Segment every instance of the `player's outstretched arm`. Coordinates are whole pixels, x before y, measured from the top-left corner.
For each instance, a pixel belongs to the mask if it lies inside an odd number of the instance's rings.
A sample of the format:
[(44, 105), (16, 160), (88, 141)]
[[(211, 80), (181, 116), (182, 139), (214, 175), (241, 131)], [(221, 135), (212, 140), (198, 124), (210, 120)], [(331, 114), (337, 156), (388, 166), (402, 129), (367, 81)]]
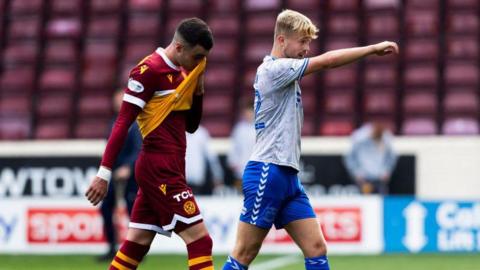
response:
[(384, 42), (362, 47), (349, 48), (330, 51), (320, 55), (310, 58), (309, 62), (304, 74), (305, 75), (324, 69), (336, 68), (353, 62), (370, 55), (375, 54), (379, 56), (387, 55), (393, 53), (398, 54), (399, 50), (398, 46), (395, 42), (385, 41)]

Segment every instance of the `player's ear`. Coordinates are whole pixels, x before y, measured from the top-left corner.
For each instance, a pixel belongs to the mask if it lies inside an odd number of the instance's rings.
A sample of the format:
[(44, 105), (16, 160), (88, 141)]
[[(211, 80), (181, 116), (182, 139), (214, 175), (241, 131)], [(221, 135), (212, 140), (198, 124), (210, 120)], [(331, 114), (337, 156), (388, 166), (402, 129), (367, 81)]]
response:
[(184, 45), (179, 42), (175, 42), (175, 49), (177, 53), (181, 53), (184, 47)]
[(282, 48), (284, 46), (285, 42), (285, 36), (282, 34), (279, 35), (278, 34), (276, 38), (278, 43)]

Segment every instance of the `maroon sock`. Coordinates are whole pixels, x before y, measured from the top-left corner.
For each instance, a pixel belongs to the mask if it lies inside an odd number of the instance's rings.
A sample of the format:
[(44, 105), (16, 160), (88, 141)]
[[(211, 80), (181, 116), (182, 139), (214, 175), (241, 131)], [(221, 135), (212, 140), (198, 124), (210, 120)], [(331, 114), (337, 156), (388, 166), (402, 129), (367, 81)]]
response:
[(131, 269), (136, 269), (143, 258), (147, 253), (150, 247), (126, 240), (125, 240), (120, 249), (117, 253), (110, 266), (108, 270), (126, 269), (124, 268)]
[(207, 235), (187, 245), (189, 270), (213, 270), (212, 251), (212, 247), (213, 243), (211, 237)]

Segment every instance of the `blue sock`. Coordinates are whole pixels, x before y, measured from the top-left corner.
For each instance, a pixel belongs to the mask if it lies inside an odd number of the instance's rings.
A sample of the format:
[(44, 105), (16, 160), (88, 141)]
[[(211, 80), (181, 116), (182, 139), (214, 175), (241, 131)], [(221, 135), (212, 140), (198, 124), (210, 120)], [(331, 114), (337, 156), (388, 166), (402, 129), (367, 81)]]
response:
[(310, 258), (305, 258), (305, 269), (308, 270), (330, 270), (328, 260), (326, 255), (324, 255), (322, 256)]
[(232, 257), (230, 256), (228, 256), (227, 260), (224, 265), (223, 268), (223, 270), (247, 270), (248, 268), (248, 266), (245, 266), (241, 264)]

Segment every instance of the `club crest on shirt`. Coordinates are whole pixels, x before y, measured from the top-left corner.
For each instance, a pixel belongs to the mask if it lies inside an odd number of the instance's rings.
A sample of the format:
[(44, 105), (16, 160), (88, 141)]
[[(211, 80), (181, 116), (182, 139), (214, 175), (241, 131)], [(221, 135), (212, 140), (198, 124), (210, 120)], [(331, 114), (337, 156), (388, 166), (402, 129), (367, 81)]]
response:
[(147, 65), (144, 65), (140, 66), (140, 74), (143, 74), (149, 67)]
[(189, 215), (191, 215), (195, 213), (196, 212), (196, 208), (195, 204), (191, 201), (186, 201), (188, 202), (185, 202), (183, 207), (185, 212)]
[(143, 92), (144, 90), (144, 88), (143, 84), (138, 81), (135, 80), (131, 78), (128, 81), (128, 89), (134, 92), (139, 93)]
[(171, 84), (173, 82), (173, 78), (172, 74), (167, 74), (167, 77)]
[(161, 184), (159, 187), (159, 188), (162, 192), (165, 196), (166, 195), (166, 191), (167, 185), (165, 184)]

